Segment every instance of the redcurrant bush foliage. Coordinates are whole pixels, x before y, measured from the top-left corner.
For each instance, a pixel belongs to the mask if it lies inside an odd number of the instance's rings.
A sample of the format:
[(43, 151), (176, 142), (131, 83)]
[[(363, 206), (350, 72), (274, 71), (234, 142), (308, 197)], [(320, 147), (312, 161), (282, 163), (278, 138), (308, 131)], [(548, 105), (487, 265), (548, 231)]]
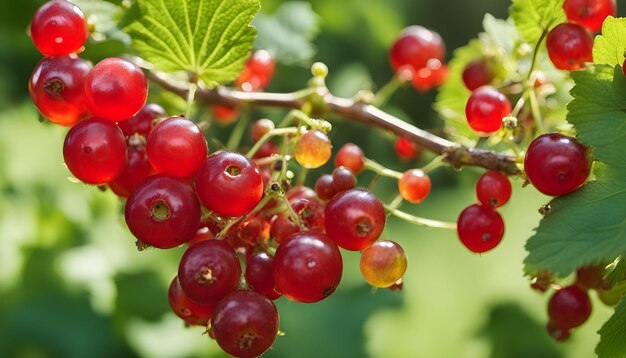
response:
[[(325, 83), (333, 74), (324, 63), (314, 63), (306, 87), (290, 93), (263, 92), (287, 66), (312, 61), (316, 21), (308, 4), (283, 4), (273, 16), (258, 14), (261, 0), (143, 0), (104, 7), (129, 10), (110, 23), (110, 31), (127, 40), (114, 57), (98, 58), (94, 67), (83, 58), (83, 49), (106, 36), (98, 25), (98, 10), (86, 14), (71, 2), (52, 0), (38, 8), (28, 29), (34, 45), (44, 56), (29, 80), (29, 92), (38, 111), (51, 122), (69, 127), (63, 148), (65, 164), (76, 180), (110, 190), (123, 201), (125, 222), (139, 249), (186, 247), (168, 291), (169, 307), (186, 325), (202, 325), (225, 353), (238, 357), (256, 357), (270, 349), (280, 330), (278, 307), (285, 299), (309, 304), (329, 298), (337, 290), (343, 277), (345, 249), (360, 257), (361, 284), (401, 291), (409, 255), (420, 255), (402, 248), (403, 240), (420, 240), (415, 234), (396, 238), (385, 226), (390, 216), (413, 224), (455, 231), (460, 241), (447, 243), (475, 261), (507, 244), (507, 222), (517, 218), (501, 208), (521, 190), (545, 193), (541, 222), (526, 243), (525, 273), (531, 278), (531, 287), (550, 292), (545, 319), (546, 332), (557, 341), (566, 341), (591, 316), (593, 289), (604, 304), (616, 304), (615, 313), (601, 329), (597, 352), (600, 357), (623, 356), (626, 351), (623, 334), (626, 317), (626, 236), (625, 231), (626, 165), (623, 159), (626, 113), (626, 19), (613, 17), (617, 10), (612, 0), (512, 0), (507, 21), (486, 14), (483, 33), (447, 58), (445, 42), (436, 29), (409, 23), (387, 46), (392, 79), (376, 93), (364, 88), (351, 98), (336, 97)], [(457, 169), (483, 168), (475, 186), (475, 202), (464, 203), (455, 223), (413, 215), (410, 209), (418, 204), (426, 214), (445, 166)], [(387, 106), (390, 98), (404, 83), (413, 96), (437, 89), (434, 109), (443, 122), (440, 130), (425, 131), (390, 113), (402, 112)], [(392, 132), (380, 147), (395, 151), (398, 161), (376, 162), (370, 148), (347, 142), (333, 130), (335, 116)], [(289, 14), (305, 9), (312, 21), (297, 23)], [(393, 196), (380, 187), (388, 180), (393, 183)], [(258, 113), (264, 105), (278, 110)], [(275, 36), (280, 30), (293, 36)]]

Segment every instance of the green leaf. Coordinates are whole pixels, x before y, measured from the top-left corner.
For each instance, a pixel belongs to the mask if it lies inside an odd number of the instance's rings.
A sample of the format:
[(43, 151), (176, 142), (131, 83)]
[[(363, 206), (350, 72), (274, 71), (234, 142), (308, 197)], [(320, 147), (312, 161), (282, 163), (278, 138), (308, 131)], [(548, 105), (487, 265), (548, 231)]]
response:
[(565, 21), (565, 14), (563, 10), (563, 4), (564, 0), (513, 0), (513, 3), (509, 9), (509, 13), (522, 37), (526, 42), (534, 45), (538, 42), (544, 32), (546, 32), (559, 23)]
[(255, 19), (253, 23), (258, 29), (258, 37), (256, 41), (255, 48), (268, 50), (277, 62), (285, 64), (300, 63), (306, 62), (312, 58), (316, 52), (315, 46), (311, 42), (319, 32), (319, 18), (313, 10), (310, 3), (304, 2), (291, 1), (283, 4), (271, 15), (265, 14), (259, 14)]
[(91, 36), (94, 40), (99, 41), (112, 39), (120, 41), (130, 45), (130, 37), (119, 28), (117, 24), (116, 19), (122, 16), (122, 8), (110, 2), (102, 0), (72, 0), (73, 3), (78, 6), (84, 13), (92, 30)]
[(169, 72), (185, 71), (198, 77), (210, 86), (231, 81), (239, 75), (249, 55), (257, 31), (250, 24), (260, 7), (260, 0), (138, 0), (141, 17), (126, 28), (132, 38), (134, 47), (141, 57), (154, 64), (158, 69)]
[(599, 358), (623, 358), (626, 351), (626, 339), (625, 335), (626, 329), (626, 299), (622, 299), (620, 303), (616, 308), (615, 312), (611, 318), (605, 323), (599, 331), (600, 337), (600, 342), (596, 348), (596, 352)]
[(519, 34), (516, 29), (513, 22), (510, 19), (506, 20), (498, 19), (489, 13), (485, 15), (483, 22), (483, 27), (486, 34), (488, 34), (495, 44), (502, 48), (508, 53), (513, 53), (520, 38)]
[(624, 53), (626, 50), (626, 18), (616, 18), (609, 16), (605, 21), (602, 28), (602, 35), (596, 37), (594, 42), (593, 55), (594, 63), (613, 65), (623, 65), (624, 61)]

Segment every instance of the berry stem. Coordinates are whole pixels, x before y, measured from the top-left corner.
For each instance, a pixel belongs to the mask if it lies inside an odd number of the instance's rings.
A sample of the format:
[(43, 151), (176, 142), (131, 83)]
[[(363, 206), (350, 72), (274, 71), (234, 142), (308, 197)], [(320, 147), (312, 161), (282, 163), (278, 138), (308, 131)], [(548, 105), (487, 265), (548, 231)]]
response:
[(533, 55), (531, 62), (530, 68), (527, 76), (527, 80), (530, 80), (534, 70), (536, 64), (539, 51), (542, 43), (546, 37), (549, 31), (549, 29), (552, 24), (551, 22), (543, 31), (534, 48)]
[(389, 205), (385, 205), (385, 209), (391, 214), (410, 223), (417, 225), (422, 226), (445, 229), (456, 230), (456, 223), (447, 222), (443, 221), (428, 219), (420, 217), (415, 216), (393, 208)]
[(302, 229), (306, 230), (307, 229), (300, 217), (294, 210), (288, 200), (285, 196), (281, 196), (281, 200), (286, 207), (289, 215), (292, 220), (296, 225)]
[(192, 81), (190, 82), (189, 82), (187, 94), (186, 103), (185, 113), (184, 116), (189, 119), (191, 119), (192, 111), (195, 98), (198, 87), (197, 83), (193, 81)]
[(244, 221), (248, 217), (254, 214), (264, 208), (267, 203), (273, 198), (269, 195), (264, 195), (262, 199), (253, 210), (246, 214), (234, 219), (230, 220), (220, 232), (216, 235), (216, 239), (222, 239), (228, 232), (233, 226)]
[(546, 133), (541, 112), (539, 108), (537, 97), (535, 92), (533, 89), (529, 89), (528, 92), (530, 106), (534, 121), (537, 127), (537, 131), (538, 131), (537, 135), (541, 134)]
[(391, 80), (378, 90), (375, 95), (373, 103), (375, 106), (380, 107), (386, 104), (391, 97), (398, 89), (404, 85), (406, 81), (397, 74), (391, 78)]
[(261, 146), (270, 139), (275, 136), (287, 135), (294, 134), (298, 134), (298, 129), (294, 127), (288, 127), (286, 128), (277, 128), (270, 131), (261, 137), (258, 142), (256, 142), (254, 146), (250, 149), (245, 156), (251, 159)]
[(423, 172), (428, 173), (444, 165), (445, 163), (444, 161), (447, 155), (445, 153), (434, 158), (432, 161), (425, 165), (421, 168)]
[(244, 134), (247, 128), (251, 118), (250, 113), (250, 109), (246, 108), (241, 115), (227, 142), (226, 147), (231, 150), (237, 150), (240, 144)]
[(368, 158), (364, 158), (364, 168), (368, 169), (382, 176), (398, 179), (402, 176), (402, 173), (389, 169), (378, 163)]

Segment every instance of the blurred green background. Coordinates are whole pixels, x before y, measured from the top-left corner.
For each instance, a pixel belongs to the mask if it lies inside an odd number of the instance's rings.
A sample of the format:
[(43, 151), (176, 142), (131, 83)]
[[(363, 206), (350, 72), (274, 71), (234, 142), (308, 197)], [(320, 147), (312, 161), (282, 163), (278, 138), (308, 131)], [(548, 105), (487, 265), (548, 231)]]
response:
[[(38, 113), (29, 100), (26, 83), (40, 57), (26, 33), (30, 17), (42, 1), (24, 0), (19, 2), (0, 1), (0, 263), (0, 357), (220, 357), (225, 355), (200, 329), (188, 329), (169, 311), (166, 288), (175, 273), (182, 250), (137, 252), (122, 217), (122, 204), (113, 194), (67, 180), (70, 174), (62, 163), (62, 142), (67, 129), (38, 121)], [(593, 317), (564, 344), (555, 345), (545, 332), (547, 298), (530, 289), (522, 272), (523, 246), (539, 219), (537, 208), (549, 199), (517, 181), (511, 202), (501, 210), (507, 225), (504, 241), (497, 249), (484, 255), (471, 255), (458, 241), (454, 232), (416, 227), (391, 218), (383, 235), (402, 244), (410, 257), (403, 292), (373, 291), (360, 276), (357, 254), (345, 252), (345, 271), (341, 287), (327, 300), (310, 306), (281, 299), (278, 303), (284, 335), (265, 356), (271, 357), (590, 357), (598, 340), (596, 332), (612, 311), (594, 298)], [(438, 31), (446, 41), (448, 55), (479, 32), (485, 12), (505, 19), (509, 2), (500, 0), (457, 0), (435, 1), (405, 0), (315, 0), (310, 2), (320, 19), (321, 31), (315, 42), (318, 52), (314, 59), (325, 62), (330, 67), (329, 85), (336, 94), (352, 96), (360, 86), (379, 88), (391, 77), (386, 50), (403, 27), (418, 23)], [(481, 171), (438, 169), (433, 175), (434, 191), (423, 205), (402, 208), (430, 218), (454, 221), (461, 210), (474, 201), (473, 186)], [(395, 160), (390, 135), (338, 120), (331, 135), (336, 148), (347, 140), (360, 144), (368, 155), (399, 171), (425, 163), (401, 163)], [(386, 109), (432, 130), (442, 125), (431, 108), (435, 93), (420, 94), (407, 87), (398, 91)], [(307, 66), (278, 66), (270, 91), (291, 91), (303, 88), (309, 75)], [(89, 43), (85, 56), (95, 62), (121, 49), (117, 43), (106, 42), (97, 44)], [(395, 182), (381, 181), (376, 191), (384, 201), (392, 197)], [(264, 12), (271, 12), (283, 2), (276, 0), (262, 0)], [(266, 114), (276, 119), (282, 114), (272, 110)]]

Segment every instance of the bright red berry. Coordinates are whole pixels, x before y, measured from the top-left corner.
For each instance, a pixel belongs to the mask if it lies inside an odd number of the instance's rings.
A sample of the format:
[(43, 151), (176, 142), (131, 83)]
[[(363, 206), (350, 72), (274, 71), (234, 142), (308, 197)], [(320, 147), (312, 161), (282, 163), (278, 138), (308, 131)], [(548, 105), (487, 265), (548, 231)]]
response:
[(512, 188), (510, 181), (506, 175), (497, 171), (488, 171), (479, 178), (476, 184), (476, 192), (478, 200), (483, 206), (487, 206), (495, 208), (502, 206), (510, 199)]
[(83, 12), (75, 5), (67, 1), (61, 0), (52, 0), (41, 6), (34, 14), (30, 27), (30, 34), (34, 44), (41, 53), (45, 56), (62, 56), (77, 52), (83, 47), (89, 35), (87, 27), (87, 23)]
[(498, 245), (502, 239), (504, 232), (504, 223), (501, 216), (494, 210), (488, 207), (482, 206), (477, 204), (473, 204), (462, 211), (457, 220), (457, 232), (460, 239), (464, 246), (474, 253), (481, 253), (489, 251)]
[(360, 251), (365, 249), (378, 239), (384, 228), (386, 219), (386, 215), (384, 207), (380, 200), (370, 192), (364, 189), (353, 189), (344, 192), (333, 197), (326, 206), (325, 215), (325, 226), (328, 237), (341, 247), (348, 250)]
[(62, 56), (58, 57), (50, 57), (42, 59), (35, 68), (29, 82), (29, 91), (34, 103), (43, 116), (54, 123), (67, 126), (72, 126), (86, 115), (87, 111), (84, 94), (84, 81), (91, 68), (87, 62), (77, 57)]
[(445, 53), (445, 46), (439, 34), (421, 26), (416, 25), (405, 28), (392, 46), (390, 52), (390, 61), (392, 69), (397, 72), (403, 66), (408, 65), (412, 67), (414, 71), (427, 67), (428, 60), (432, 59), (443, 60)]
[(251, 129), (251, 137), (254, 143), (258, 141), (266, 134), (275, 128), (274, 122), (266, 118), (262, 118), (257, 120), (252, 124)]
[(421, 150), (419, 146), (415, 143), (403, 137), (396, 138), (394, 145), (394, 149), (397, 157), (402, 161), (410, 161), (415, 160), (420, 156)]
[(548, 314), (552, 323), (557, 327), (566, 330), (582, 325), (588, 319), (591, 314), (592, 308), (590, 299), (586, 291), (577, 286), (568, 286), (556, 291), (551, 298), (548, 305)]
[(245, 91), (255, 91), (267, 87), (273, 75), (275, 63), (270, 53), (264, 50), (257, 50), (252, 53), (245, 66), (242, 72), (235, 82), (236, 85), (240, 87)]
[(80, 122), (70, 129), (66, 136), (63, 148), (63, 154), (66, 165), (75, 177), (85, 183), (97, 185), (106, 184), (121, 174), (126, 162), (126, 143), (122, 132), (116, 124), (99, 118), (91, 118)]
[(232, 123), (237, 120), (239, 116), (239, 112), (237, 108), (225, 105), (214, 105), (212, 109), (215, 121), (221, 125), (227, 125)]
[(438, 87), (444, 83), (448, 75), (448, 66), (440, 61), (439, 59), (431, 59), (427, 61), (426, 67), (421, 68), (414, 72), (412, 79), (413, 88), (421, 92), (425, 92), (433, 88)]
[(171, 308), (174, 313), (188, 324), (194, 326), (206, 326), (209, 321), (210, 321), (214, 307), (213, 305), (201, 305), (194, 302), (187, 298), (181, 288), (177, 277), (175, 277), (169, 286), (168, 295), (168, 300)]
[(288, 298), (299, 302), (310, 303), (320, 301), (333, 293), (340, 282), (343, 270), (342, 257), (335, 243), (318, 230), (302, 231), (292, 235), (279, 245), (274, 258), (274, 274), (276, 289)]
[(548, 133), (535, 138), (528, 147), (524, 162), (524, 167), (527, 178), (539, 191), (547, 195), (557, 196), (566, 194), (575, 190), (585, 182), (590, 172), (591, 164), (588, 158), (588, 150), (574, 138), (556, 133)]
[(475, 90), (470, 96), (465, 109), (466, 117), (471, 128), (476, 131), (489, 134), (498, 131), (502, 125), (502, 119), (511, 113), (511, 105), (506, 96), (493, 87), (489, 86), (483, 86)]
[(200, 225), (200, 206), (196, 195), (191, 186), (181, 179), (165, 174), (157, 174), (146, 179), (137, 186), (126, 202), (125, 215), (127, 226), (136, 238), (141, 242), (157, 248), (166, 249), (178, 246), (192, 239)]
[(324, 174), (318, 178), (315, 184), (315, 190), (320, 199), (327, 200), (332, 198), (337, 192), (337, 191), (334, 185), (333, 176), (329, 174)]
[(399, 192), (403, 199), (415, 204), (422, 202), (429, 194), (431, 189), (431, 180), (427, 173), (420, 169), (410, 169), (402, 174), (401, 178), (398, 181), (398, 186)]
[(193, 176), (207, 157), (208, 152), (206, 139), (198, 126), (192, 121), (183, 117), (170, 117), (160, 122), (155, 126), (147, 137), (146, 148), (147, 154), (150, 162), (157, 172), (169, 174), (180, 177), (188, 177)]
[(597, 32), (601, 30), (604, 20), (609, 16), (616, 16), (616, 9), (615, 0), (566, 0), (563, 5), (567, 18), (570, 21), (575, 22), (587, 28), (592, 32)]
[(471, 62), (467, 64), (463, 71), (462, 76), (463, 81), (466, 87), (471, 91), (473, 91), (479, 87), (491, 84), (494, 78), (493, 74), (489, 67), (488, 63), (484, 59), (479, 59)]
[(339, 150), (336, 154), (335, 159), (335, 166), (338, 167), (343, 166), (351, 170), (354, 174), (358, 174), (362, 170), (364, 166), (364, 153), (360, 147), (352, 143), (345, 143)]
[(147, 103), (139, 112), (129, 119), (118, 122), (118, 124), (127, 138), (137, 134), (147, 138), (155, 123), (154, 122), (157, 118), (161, 118), (167, 116), (164, 108), (157, 104), (153, 103)]
[(87, 106), (90, 112), (96, 116), (104, 118), (112, 121), (119, 121), (129, 119), (139, 111), (144, 105), (147, 97), (148, 87), (146, 79), (144, 74), (138, 66), (126, 60), (119, 58), (107, 58), (96, 65), (89, 74), (85, 81), (85, 93)]
[(256, 207), (263, 195), (263, 182), (260, 170), (254, 162), (239, 153), (228, 151), (221, 151), (212, 154), (205, 160), (197, 172), (196, 181), (196, 189), (202, 203), (207, 209), (220, 215), (236, 217), (244, 215)]
[(593, 38), (587, 29), (575, 23), (561, 23), (552, 29), (548, 34), (546, 41), (546, 45), (549, 57), (552, 62), (557, 69), (570, 71), (581, 69), (584, 65), (584, 63), (593, 61), (592, 48), (593, 50)]

